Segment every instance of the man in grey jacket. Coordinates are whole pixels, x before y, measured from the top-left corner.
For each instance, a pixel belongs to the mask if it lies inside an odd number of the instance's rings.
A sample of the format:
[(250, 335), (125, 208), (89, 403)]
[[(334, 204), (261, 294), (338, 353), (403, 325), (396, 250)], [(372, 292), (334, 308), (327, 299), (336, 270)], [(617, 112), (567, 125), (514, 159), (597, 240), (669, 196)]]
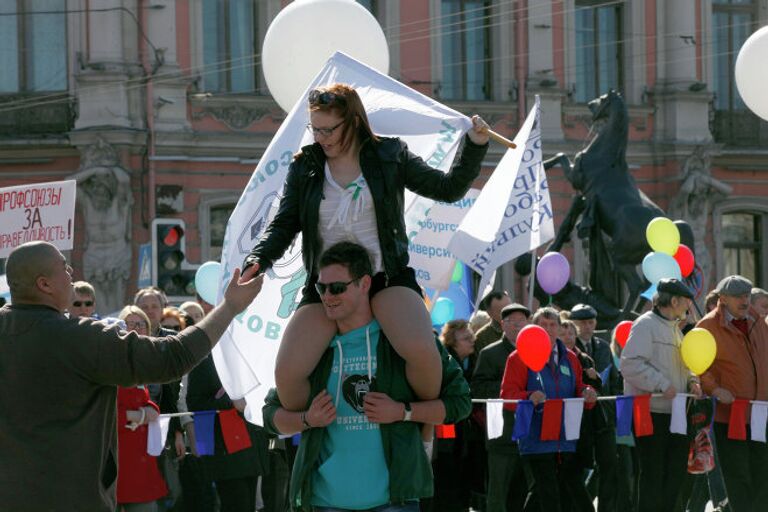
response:
[(693, 295), (686, 285), (676, 279), (661, 279), (658, 284), (653, 310), (645, 313), (634, 321), (621, 358), (621, 371), (624, 376), (624, 395), (640, 395), (663, 392), (663, 397), (651, 398), (651, 412), (653, 424), (653, 435), (636, 438), (640, 468), (639, 485), (639, 512), (648, 512), (673, 509), (685, 476), (687, 467), (688, 440), (686, 436), (670, 433), (671, 412), (672, 400), (678, 392), (684, 393), (688, 390), (700, 396), (701, 391), (697, 380), (685, 366), (680, 355), (682, 334), (678, 326), (680, 320), (685, 317)]
[(13, 305), (0, 308), (0, 455), (0, 509), (18, 511), (74, 511), (113, 512), (115, 508), (117, 446), (116, 407), (117, 386), (128, 386), (179, 379), (208, 354), (236, 314), (246, 308), (260, 291), (263, 277), (254, 277), (255, 268), (242, 275), (236, 269), (220, 304), (200, 323), (172, 336), (153, 338), (125, 332), (88, 318), (69, 318), (63, 314), (72, 299), (72, 270), (59, 250), (47, 242), (32, 242), (18, 247), (9, 256), (6, 267)]

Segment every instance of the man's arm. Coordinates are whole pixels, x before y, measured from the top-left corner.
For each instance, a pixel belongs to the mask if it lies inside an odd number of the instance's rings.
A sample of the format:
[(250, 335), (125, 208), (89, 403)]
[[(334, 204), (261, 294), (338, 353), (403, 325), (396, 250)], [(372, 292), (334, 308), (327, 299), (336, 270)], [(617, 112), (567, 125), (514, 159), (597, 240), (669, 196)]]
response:
[(161, 383), (179, 379), (197, 365), (211, 350), (236, 314), (245, 309), (259, 293), (263, 280), (262, 275), (254, 278), (255, 268), (242, 275), (236, 270), (226, 290), (223, 301), (201, 322), (175, 335), (159, 338), (138, 335), (134, 332), (121, 332), (115, 327), (107, 327), (90, 319), (83, 319), (77, 324), (66, 324), (71, 331), (61, 335), (80, 340), (78, 364), (80, 373), (98, 384), (130, 386), (149, 383)]
[(653, 348), (652, 329), (643, 323), (635, 323), (631, 328), (629, 337), (621, 356), (621, 371), (624, 379), (634, 387), (650, 393), (666, 390), (672, 383), (650, 363), (653, 355)]
[(330, 395), (324, 390), (317, 394), (306, 411), (289, 411), (283, 408), (278, 397), (277, 390), (273, 388), (269, 393), (266, 399), (266, 404), (263, 409), (265, 428), (269, 433), (286, 435), (302, 432), (310, 428), (323, 428), (332, 423), (336, 417), (336, 410)]

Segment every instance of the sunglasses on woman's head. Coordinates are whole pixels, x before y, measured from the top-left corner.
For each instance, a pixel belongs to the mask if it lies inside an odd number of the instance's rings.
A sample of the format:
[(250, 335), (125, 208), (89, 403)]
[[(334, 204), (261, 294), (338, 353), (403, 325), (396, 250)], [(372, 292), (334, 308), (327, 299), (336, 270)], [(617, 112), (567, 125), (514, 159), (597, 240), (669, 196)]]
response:
[(336, 282), (326, 283), (316, 282), (315, 287), (318, 292), (321, 296), (325, 294), (326, 290), (332, 295), (338, 295), (347, 291), (348, 285), (354, 282), (359, 280), (361, 278), (356, 278), (346, 282)]
[(81, 306), (89, 307), (93, 306), (94, 302), (92, 301), (74, 301), (73, 304), (74, 307), (83, 307)]
[(344, 97), (331, 92), (325, 92), (315, 89), (309, 93), (308, 100), (311, 105), (330, 105), (336, 102), (343, 104), (345, 104), (346, 100)]

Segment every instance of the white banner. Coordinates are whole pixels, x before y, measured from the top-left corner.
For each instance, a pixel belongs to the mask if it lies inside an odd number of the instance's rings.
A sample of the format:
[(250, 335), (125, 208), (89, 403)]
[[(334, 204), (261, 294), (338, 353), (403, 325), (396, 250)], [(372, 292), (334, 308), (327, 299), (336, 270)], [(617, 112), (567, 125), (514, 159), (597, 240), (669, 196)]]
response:
[(477, 303), (497, 268), (522, 254), (533, 250), (554, 238), (554, 229), (552, 207), (546, 177), (542, 163), (539, 96), (515, 140), (517, 148), (508, 150), (482, 190), (474, 205), (459, 226), (448, 247), (453, 254), (482, 276), (478, 291)]
[(14, 248), (24, 243), (34, 241), (48, 241), (62, 251), (73, 249), (76, 180), (42, 183), (4, 188), (0, 189), (0, 258), (6, 258)]
[[(306, 276), (301, 256), (301, 240), (299, 235), (290, 249), (267, 273), (267, 278), (260, 294), (247, 310), (235, 319), (213, 351), (214, 360), (222, 383), (229, 395), (234, 398), (245, 396), (248, 403), (246, 418), (260, 425), (263, 399), (269, 389), (274, 386), (274, 362), (285, 325), (301, 299), (301, 292)], [(323, 85), (341, 82), (354, 86), (362, 99), (374, 132), (383, 136), (398, 136), (408, 143), (409, 149), (434, 167), (448, 171), (463, 135), (471, 126), (471, 119), (433, 100), (341, 53), (336, 53), (326, 64), (307, 90)], [(301, 147), (313, 141), (306, 128), (309, 119), (305, 93), (288, 115), (263, 155), (228, 222), (222, 254), (223, 273), (219, 298), (235, 267), (240, 267), (245, 257), (259, 240), (276, 212), (292, 155)], [(429, 266), (420, 268), (414, 265), (420, 284), (433, 287), (432, 276), (448, 276), (448, 286), (455, 259), (446, 252), (424, 260), (416, 253), (416, 261)], [(409, 194), (406, 198), (406, 228), (412, 241), (419, 237), (420, 227), (435, 202)], [(445, 248), (453, 231), (431, 234), (427, 243)], [(445, 237), (445, 242), (435, 241), (439, 236)], [(460, 202), (459, 209), (467, 204)]]

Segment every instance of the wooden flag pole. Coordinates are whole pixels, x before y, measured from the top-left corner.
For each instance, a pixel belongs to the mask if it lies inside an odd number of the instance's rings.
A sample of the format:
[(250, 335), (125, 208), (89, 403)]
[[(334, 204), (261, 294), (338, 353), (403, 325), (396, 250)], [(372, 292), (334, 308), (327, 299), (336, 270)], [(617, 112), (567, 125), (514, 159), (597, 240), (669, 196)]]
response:
[(517, 147), (515, 143), (498, 133), (490, 129), (487, 129), (487, 133), (491, 139), (509, 148), (513, 149)]

